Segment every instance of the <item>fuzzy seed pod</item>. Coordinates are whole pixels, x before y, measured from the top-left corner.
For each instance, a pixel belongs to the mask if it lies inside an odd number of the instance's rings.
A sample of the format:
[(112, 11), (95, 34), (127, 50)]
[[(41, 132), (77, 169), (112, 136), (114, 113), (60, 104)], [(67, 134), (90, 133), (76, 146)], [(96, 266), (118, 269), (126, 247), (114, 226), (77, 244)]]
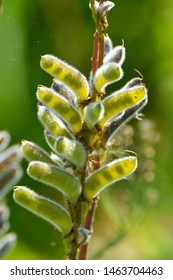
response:
[(100, 193), (104, 188), (116, 182), (117, 181), (122, 179), (134, 172), (137, 166), (137, 159), (136, 157), (128, 156), (130, 157), (125, 157), (111, 162), (102, 167), (93, 173), (87, 178), (85, 182), (83, 191), (85, 196), (88, 201), (91, 201), (93, 197), (94, 197)]
[(81, 117), (77, 110), (63, 97), (51, 89), (47, 88), (43, 86), (39, 86), (38, 88), (37, 95), (38, 100), (49, 107), (49, 108), (53, 110), (63, 118), (70, 126), (74, 133), (76, 133), (80, 131), (82, 127), (82, 122)]
[(37, 180), (48, 185), (57, 189), (61, 192), (66, 196), (68, 197), (72, 204), (76, 203), (81, 191), (81, 186), (79, 180), (70, 173), (64, 170), (53, 165), (37, 161), (32, 161), (29, 165), (27, 171), (30, 176), (36, 180)]
[(106, 122), (110, 121), (111, 119), (115, 118), (116, 114), (118, 114), (122, 112), (122, 111), (132, 107), (146, 98), (147, 94), (147, 89), (144, 87), (146, 86), (135, 86), (135, 87), (128, 89), (123, 89), (110, 95), (103, 100), (102, 102), (105, 109), (105, 113), (104, 116), (98, 124), (102, 127), (104, 126)]
[(117, 46), (107, 54), (104, 58), (104, 64), (106, 64), (112, 62), (116, 63), (121, 66), (123, 63), (125, 59), (125, 47), (123, 46)]
[(70, 231), (72, 227), (72, 222), (71, 218), (69, 214), (62, 206), (55, 202), (51, 200), (39, 195), (25, 186), (16, 186), (14, 189), (14, 194), (13, 196), (15, 201), (22, 206), (27, 209), (31, 211), (43, 219), (47, 221), (56, 227), (63, 235), (67, 235)]
[(64, 137), (60, 137), (56, 138), (51, 136), (50, 134), (46, 134), (46, 139), (48, 144), (54, 152), (58, 154), (60, 156), (65, 159), (70, 163), (74, 165), (78, 168), (84, 168), (86, 162), (87, 156), (86, 152), (81, 143), (75, 140), (69, 140), (68, 138)]
[(2, 259), (12, 248), (15, 245), (16, 241), (16, 235), (13, 233), (9, 233), (5, 235), (0, 239), (0, 259)]
[(85, 122), (88, 128), (91, 129), (95, 126), (98, 121), (101, 120), (104, 114), (104, 108), (101, 102), (92, 102), (94, 103), (90, 103), (87, 107), (86, 105), (84, 112), (85, 118)]
[(89, 91), (89, 88), (88, 83), (86, 79), (83, 74), (82, 74), (77, 70), (73, 67), (59, 59), (52, 55), (45, 55), (41, 57), (41, 61), (40, 64), (43, 69), (44, 70), (71, 88), (74, 92), (79, 100), (79, 101), (83, 101), (87, 99)]
[(74, 137), (70, 132), (66, 124), (54, 113), (45, 106), (43, 106), (39, 105), (38, 110), (38, 117), (40, 121), (46, 129), (47, 130), (54, 136), (56, 137), (61, 136), (65, 136), (70, 139), (73, 139)]
[(8, 145), (10, 141), (10, 136), (8, 132), (4, 131), (0, 131), (0, 152), (4, 150)]
[(111, 63), (103, 64), (96, 72), (94, 78), (94, 85), (97, 91), (100, 92), (104, 92), (105, 87), (112, 83), (121, 79), (123, 75), (123, 71), (122, 70), (118, 64), (113, 62), (109, 62)]
[(112, 52), (113, 46), (113, 45), (112, 41), (109, 37), (108, 35), (106, 36), (104, 36), (104, 58), (111, 50)]
[(111, 1), (105, 1), (105, 2), (99, 5), (97, 9), (97, 14), (101, 17), (107, 16), (105, 15), (116, 5)]

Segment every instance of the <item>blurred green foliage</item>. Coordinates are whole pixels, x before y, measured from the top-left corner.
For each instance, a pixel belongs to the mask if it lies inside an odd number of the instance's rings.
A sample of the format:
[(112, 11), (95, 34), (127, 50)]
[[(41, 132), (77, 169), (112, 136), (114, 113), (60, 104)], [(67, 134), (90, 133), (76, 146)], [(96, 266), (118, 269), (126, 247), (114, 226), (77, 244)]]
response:
[[(173, 259), (173, 254), (171, 248), (173, 244), (172, 236), (173, 232), (173, 192), (172, 185), (173, 179), (172, 164), (173, 106), (173, 44), (172, 40), (173, 28), (173, 0), (162, 0), (116, 0), (114, 8), (108, 16), (109, 24), (108, 32), (115, 45), (121, 44), (123, 38), (127, 53), (126, 60), (123, 67), (125, 75), (122, 81), (117, 83), (117, 88), (119, 88), (136, 75), (134, 69), (140, 71), (144, 77), (144, 82), (147, 86), (149, 91), (149, 102), (143, 113), (154, 121), (161, 136), (160, 142), (156, 145), (155, 168), (155, 180), (151, 183), (153, 188), (157, 191), (157, 200), (152, 207), (144, 205), (144, 221), (132, 235), (111, 248), (103, 257), (110, 259)], [(41, 55), (48, 53), (53, 54), (75, 66), (88, 77), (90, 72), (94, 25), (88, 6), (88, 0), (65, 1), (55, 0), (37, 0), (33, 1), (13, 0), (4, 0), (3, 11), (0, 20), (0, 130), (9, 130), (13, 142), (20, 142), (22, 138), (34, 142), (47, 149), (43, 136), (43, 130), (37, 118), (37, 107), (35, 93), (38, 84), (50, 85), (50, 77), (40, 69), (39, 64)], [(63, 251), (60, 236), (54, 228), (14, 203), (11, 192), (7, 198), (11, 211), (11, 230), (18, 234), (18, 243), (8, 259), (63, 259)], [(91, 255), (104, 244), (117, 229), (99, 205), (95, 225), (95, 233), (91, 241)], [(149, 183), (141, 182), (132, 178), (129, 184), (125, 180), (125, 185), (130, 185), (130, 194), (133, 194), (133, 189), (147, 189)], [(39, 193), (46, 193), (46, 190), (25, 175), (19, 183), (28, 186), (32, 185)], [(125, 188), (123, 182), (116, 187), (115, 195), (119, 196)], [(137, 212), (142, 204), (140, 196), (137, 196), (135, 203)], [(26, 161), (22, 165), (26, 170)], [(134, 149), (138, 154), (138, 148)], [(134, 125), (139, 121), (135, 120)], [(49, 195), (54, 195), (52, 191)]]

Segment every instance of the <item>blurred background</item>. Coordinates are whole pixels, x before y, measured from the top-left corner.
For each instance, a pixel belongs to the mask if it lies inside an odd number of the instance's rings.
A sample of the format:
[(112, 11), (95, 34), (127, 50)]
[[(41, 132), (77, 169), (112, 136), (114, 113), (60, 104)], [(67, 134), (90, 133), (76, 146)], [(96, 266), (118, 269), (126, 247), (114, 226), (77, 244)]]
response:
[[(167, 0), (119, 0), (115, 1), (115, 7), (108, 15), (109, 26), (107, 31), (115, 45), (121, 45), (123, 39), (126, 49), (126, 59), (123, 66), (124, 76), (122, 80), (115, 85), (114, 89), (120, 88), (129, 80), (134, 77), (139, 76), (134, 69), (138, 70), (144, 77), (144, 82), (148, 88), (149, 102), (143, 111), (144, 115), (143, 121), (135, 120), (126, 126), (119, 134), (117, 140), (119, 153), (123, 153), (123, 149), (134, 150), (139, 156), (139, 168), (135, 175), (131, 178), (118, 183), (101, 197), (97, 211), (94, 227), (94, 231), (89, 250), (89, 258), (112, 259), (173, 259), (173, 183), (172, 160), (173, 126), (173, 40), (173, 0)], [(53, 54), (73, 65), (88, 77), (90, 70), (94, 29), (94, 25), (88, 5), (88, 0), (77, 0), (73, 1), (65, 0), (38, 0), (32, 1), (14, 0), (4, 0), (2, 13), (0, 17), (0, 130), (6, 130), (11, 133), (12, 143), (19, 143), (23, 138), (34, 142), (48, 150), (43, 135), (43, 129), (37, 118), (37, 103), (35, 94), (38, 84), (49, 86), (52, 78), (41, 70), (39, 64), (41, 55), (49, 53)], [(10, 221), (11, 225), (10, 231), (17, 233), (17, 243), (6, 259), (64, 259), (61, 236), (52, 226), (41, 220), (14, 203), (11, 190), (6, 199), (11, 211)], [(46, 193), (45, 189), (26, 175), (24, 175), (19, 184), (28, 186), (40, 193)], [(27, 169), (27, 163), (23, 159), (23, 168)]]

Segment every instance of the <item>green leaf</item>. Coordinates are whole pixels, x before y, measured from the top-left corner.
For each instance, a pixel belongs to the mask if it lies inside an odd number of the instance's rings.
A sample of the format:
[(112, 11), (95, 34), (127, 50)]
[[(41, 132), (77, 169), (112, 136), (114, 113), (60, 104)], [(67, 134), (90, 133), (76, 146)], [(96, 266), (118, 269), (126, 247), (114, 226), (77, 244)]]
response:
[(69, 140), (68, 138), (64, 137), (59, 137), (57, 138), (53, 137), (49, 134), (47, 134), (46, 137), (47, 142), (53, 151), (63, 158), (65, 159), (74, 165), (78, 168), (84, 168), (86, 162), (87, 156), (86, 152), (81, 143), (75, 140)]
[(80, 183), (71, 173), (67, 172), (62, 169), (50, 164), (44, 163), (38, 161), (34, 161), (29, 164), (27, 171), (30, 176), (36, 180), (37, 180), (55, 188), (56, 188), (60, 191), (66, 196), (70, 199), (72, 204), (75, 204), (77, 201), (81, 191), (81, 187)]
[(100, 92), (104, 92), (105, 87), (112, 83), (121, 79), (123, 75), (122, 69), (121, 68), (117, 63), (111, 62), (110, 63), (104, 64), (96, 71), (94, 78), (94, 85), (97, 91)]
[(73, 105), (70, 104), (65, 98), (54, 91), (53, 90), (43, 86), (39, 86), (37, 92), (37, 97), (39, 101), (46, 105), (51, 109), (52, 109), (57, 113), (69, 124), (72, 129), (74, 133), (76, 133), (80, 131), (82, 127), (82, 120), (80, 115)]
[(79, 101), (83, 101), (87, 99), (89, 91), (89, 88), (88, 83), (85, 77), (78, 70), (52, 55), (45, 55), (41, 57), (41, 61), (40, 64), (43, 69), (47, 72), (52, 75), (71, 88), (76, 94), (79, 100)]
[(60, 231), (61, 231), (63, 235), (66, 235), (71, 231), (72, 227), (72, 222), (71, 218), (69, 214), (62, 206), (55, 202), (49, 199), (39, 195), (25, 186), (18, 186), (14, 188), (14, 194), (13, 196), (15, 201), (22, 206), (31, 211), (35, 214), (52, 224)]
[(72, 139), (74, 138), (67, 127), (67, 126), (58, 116), (45, 106), (39, 105), (38, 110), (38, 116), (40, 121), (46, 129), (47, 130), (54, 136), (56, 137), (61, 136), (65, 136), (70, 139)]
[(105, 98), (102, 102), (105, 109), (104, 117), (97, 123), (102, 127), (106, 124), (105, 123), (109, 121), (113, 118), (115, 118), (116, 115), (127, 109), (132, 107), (147, 97), (147, 89), (144, 87), (146, 86), (134, 86), (134, 87), (127, 89), (123, 89), (112, 94)]
[(104, 188), (114, 183), (115, 182), (124, 178), (131, 174), (133, 172), (134, 172), (137, 166), (137, 159), (136, 157), (128, 156), (130, 157), (125, 157), (111, 162), (102, 167), (98, 170), (91, 174), (86, 180), (84, 184), (84, 188), (83, 189), (84, 195), (88, 201), (91, 201), (93, 197), (94, 197), (100, 193)]
[(85, 122), (88, 128), (91, 129), (92, 129), (99, 120), (102, 119), (102, 118), (104, 114), (104, 107), (101, 102), (94, 102), (90, 103), (87, 107), (86, 105), (84, 112), (85, 116)]

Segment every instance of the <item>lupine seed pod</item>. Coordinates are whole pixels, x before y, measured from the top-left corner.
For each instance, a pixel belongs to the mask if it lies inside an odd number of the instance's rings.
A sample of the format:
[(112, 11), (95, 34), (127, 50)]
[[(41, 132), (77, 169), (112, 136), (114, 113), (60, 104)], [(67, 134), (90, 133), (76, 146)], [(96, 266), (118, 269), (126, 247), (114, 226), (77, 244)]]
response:
[(0, 200), (3, 197), (11, 190), (12, 186), (17, 183), (22, 176), (23, 172), (21, 168), (17, 163), (14, 163), (10, 166), (1, 174), (0, 179)]
[(69, 88), (62, 83), (60, 82), (56, 79), (54, 79), (54, 81), (52, 85), (51, 86), (53, 89), (54, 90), (65, 98), (74, 106), (76, 106), (76, 99), (77, 99), (75, 95)]
[(99, 92), (103, 92), (105, 87), (112, 83), (121, 79), (123, 75), (123, 72), (121, 68), (117, 63), (111, 62), (110, 63), (104, 64), (96, 71), (94, 78), (94, 85), (97, 91)]
[(88, 128), (91, 129), (92, 129), (99, 120), (101, 120), (104, 114), (104, 107), (101, 102), (94, 102), (90, 103), (87, 107), (86, 105), (84, 112), (85, 118), (85, 122)]
[(10, 141), (10, 136), (8, 132), (6, 131), (0, 131), (0, 152), (4, 150), (8, 145)]
[(0, 259), (2, 259), (12, 248), (15, 245), (16, 241), (16, 235), (13, 233), (9, 233), (7, 234), (0, 239)]
[(97, 14), (101, 17), (107, 16), (105, 15), (116, 5), (111, 1), (106, 1), (104, 2), (98, 6), (97, 10)]
[(112, 62), (116, 63), (121, 66), (123, 63), (125, 59), (125, 47), (123, 46), (117, 46), (107, 54), (104, 58), (104, 64), (106, 64)]
[(56, 138), (51, 136), (50, 134), (46, 134), (46, 139), (48, 144), (55, 153), (58, 153), (58, 155), (65, 159), (70, 163), (74, 165), (78, 168), (84, 168), (86, 162), (87, 156), (86, 152), (81, 143), (75, 140), (69, 140), (68, 138), (64, 137), (60, 137)]
[(54, 113), (45, 106), (39, 105), (38, 110), (38, 116), (40, 121), (46, 129), (47, 130), (54, 136), (56, 137), (61, 136), (65, 136), (70, 139), (72, 139), (74, 138), (67, 127), (67, 125)]
[(84, 195), (88, 201), (91, 201), (93, 197), (94, 197), (100, 193), (104, 188), (114, 183), (119, 180), (124, 178), (131, 174), (133, 172), (134, 172), (137, 166), (137, 159), (136, 157), (128, 156), (130, 157), (125, 157), (111, 162), (102, 167), (90, 175), (86, 180), (84, 184), (84, 190), (83, 188)]
[(135, 78), (134, 78), (127, 82), (123, 88), (125, 89), (132, 88), (132, 87), (141, 85), (142, 86), (143, 85), (142, 80), (141, 78), (137, 77)]
[(140, 102), (147, 97), (147, 89), (144, 87), (146, 86), (135, 86), (135, 87), (128, 89), (123, 89), (110, 95), (103, 100), (102, 102), (105, 109), (105, 113), (104, 116), (98, 123), (102, 128), (108, 120), (109, 121), (113, 118), (115, 118), (116, 114), (117, 114), (135, 105)]
[(7, 167), (13, 163), (18, 162), (22, 159), (22, 155), (20, 145), (15, 145), (13, 146), (12, 146), (4, 151), (0, 154), (0, 171), (2, 171), (6, 169)]
[(9, 224), (8, 220), (9, 216), (9, 210), (7, 206), (3, 203), (0, 203), (0, 233), (1, 235), (5, 233), (9, 228)]
[(64, 62), (56, 57), (52, 55), (45, 55), (41, 57), (41, 61), (40, 64), (43, 69), (44, 70), (55, 77), (68, 86), (73, 90), (79, 100), (79, 101), (83, 101), (87, 99), (89, 91), (89, 88), (88, 83), (84, 75), (79, 72), (78, 70)]
[(70, 126), (74, 133), (76, 133), (80, 131), (82, 127), (82, 122), (81, 117), (77, 110), (63, 97), (51, 89), (47, 88), (43, 86), (39, 86), (38, 88), (37, 95), (38, 100), (49, 107), (49, 108), (53, 110), (61, 116)]
[(63, 235), (67, 235), (71, 230), (72, 226), (72, 222), (71, 218), (69, 214), (62, 206), (57, 203), (38, 194), (28, 188), (24, 186), (18, 186), (14, 188), (14, 194), (13, 196), (15, 201), (22, 206), (27, 209), (31, 211), (43, 219), (47, 221), (56, 227)]
[(32, 178), (55, 188), (56, 188), (70, 199), (72, 204), (75, 204), (77, 201), (81, 191), (81, 187), (80, 183), (71, 173), (64, 171), (64, 170), (53, 165), (37, 161), (34, 161), (29, 164), (27, 171), (28, 173)]
[(23, 153), (25, 157), (28, 161), (40, 161), (52, 164), (54, 164), (54, 163), (47, 152), (34, 143), (29, 141), (23, 140), (22, 143), (21, 148)]
[(112, 41), (108, 35), (107, 35), (105, 36), (104, 37), (104, 58), (111, 50), (112, 52), (113, 46), (113, 45)]

